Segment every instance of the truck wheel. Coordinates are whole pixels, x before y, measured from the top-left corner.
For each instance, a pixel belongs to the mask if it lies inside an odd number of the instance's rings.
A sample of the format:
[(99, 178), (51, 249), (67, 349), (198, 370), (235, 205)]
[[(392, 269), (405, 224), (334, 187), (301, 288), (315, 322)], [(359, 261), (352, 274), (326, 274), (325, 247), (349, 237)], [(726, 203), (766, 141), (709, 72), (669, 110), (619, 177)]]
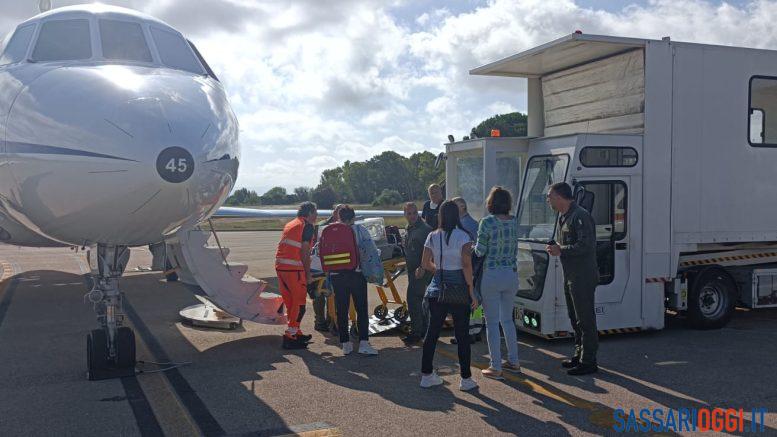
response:
[(697, 329), (717, 329), (725, 326), (733, 315), (735, 304), (736, 283), (722, 270), (713, 268), (703, 271), (698, 275), (688, 296), (688, 303), (687, 320), (690, 326)]

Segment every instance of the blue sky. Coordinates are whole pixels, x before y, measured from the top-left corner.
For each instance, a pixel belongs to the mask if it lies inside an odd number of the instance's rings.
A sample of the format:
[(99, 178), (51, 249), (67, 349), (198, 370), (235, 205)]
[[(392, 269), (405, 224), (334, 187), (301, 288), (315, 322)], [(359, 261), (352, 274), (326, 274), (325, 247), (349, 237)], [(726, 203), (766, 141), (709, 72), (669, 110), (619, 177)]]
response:
[[(777, 49), (777, 0), (728, 1), (682, 0), (619, 1), (595, 0), (235, 0), (103, 0), (107, 3), (138, 9), (167, 21), (194, 41), (223, 82), (241, 125), (242, 159), (238, 184), (262, 193), (276, 184), (291, 189), (298, 186), (316, 186), (321, 172), (350, 160), (363, 160), (388, 149), (406, 155), (425, 150), (440, 152), (449, 133), (460, 139), (479, 121), (496, 114), (525, 109), (525, 83), (519, 79), (469, 76), (468, 70), (579, 30), (584, 32), (634, 37), (658, 38), (669, 35), (676, 40)], [(5, 0), (0, 18), (0, 31), (6, 32), (36, 12), (37, 0)], [(55, 6), (78, 3), (84, 0), (52, 0)]]

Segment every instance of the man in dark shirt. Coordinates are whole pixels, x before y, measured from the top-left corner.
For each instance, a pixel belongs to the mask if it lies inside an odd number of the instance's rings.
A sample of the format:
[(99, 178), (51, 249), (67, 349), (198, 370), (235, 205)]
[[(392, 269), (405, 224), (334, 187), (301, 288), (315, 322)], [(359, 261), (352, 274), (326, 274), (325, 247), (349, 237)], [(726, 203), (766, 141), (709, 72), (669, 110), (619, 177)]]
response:
[(421, 217), (426, 224), (433, 230), (438, 228), (438, 213), (440, 205), (444, 200), (441, 187), (437, 184), (431, 184), (428, 189), (428, 195), (430, 200), (424, 203)]
[(552, 209), (560, 213), (558, 222), (559, 236), (559, 243), (552, 242), (545, 249), (551, 255), (560, 257), (564, 275), (564, 287), (569, 317), (574, 331), (575, 343), (575, 352), (572, 358), (563, 362), (562, 366), (569, 369), (567, 373), (571, 375), (583, 375), (598, 371), (596, 356), (598, 348), (598, 335), (594, 305), (595, 290), (599, 280), (596, 256), (596, 232), (594, 220), (589, 213), (574, 202), (571, 187), (562, 181), (551, 186), (546, 198)]
[(409, 344), (417, 343), (424, 337), (428, 323), (428, 316), (423, 309), (423, 300), (426, 288), (431, 280), (431, 275), (421, 268), (421, 260), (427, 236), (432, 230), (423, 220), (419, 219), (418, 209), (415, 203), (409, 202), (404, 205), (404, 215), (408, 223), (406, 238), (404, 245), (405, 251), (406, 266), (408, 277), (407, 301), (411, 324), (411, 333), (402, 340)]

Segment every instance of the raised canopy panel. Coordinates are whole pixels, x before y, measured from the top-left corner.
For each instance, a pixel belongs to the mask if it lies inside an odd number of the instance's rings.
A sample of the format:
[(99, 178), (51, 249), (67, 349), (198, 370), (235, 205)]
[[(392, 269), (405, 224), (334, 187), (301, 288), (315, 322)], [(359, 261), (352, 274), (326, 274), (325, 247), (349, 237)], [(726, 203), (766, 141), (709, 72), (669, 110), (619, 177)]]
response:
[(554, 73), (542, 77), (542, 85), (545, 121), (545, 136), (551, 136), (578, 133), (642, 133), (644, 129), (644, 54), (642, 48)]

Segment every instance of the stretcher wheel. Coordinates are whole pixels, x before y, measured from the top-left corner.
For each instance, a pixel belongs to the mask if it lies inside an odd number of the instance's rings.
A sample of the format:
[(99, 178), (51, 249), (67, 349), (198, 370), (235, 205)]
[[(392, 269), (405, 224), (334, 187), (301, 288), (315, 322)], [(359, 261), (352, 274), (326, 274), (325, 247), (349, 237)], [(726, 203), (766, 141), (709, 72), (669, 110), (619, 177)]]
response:
[(407, 309), (403, 306), (402, 306), (394, 310), (394, 318), (401, 323), (405, 322), (406, 321), (408, 317), (408, 313)]
[(388, 308), (384, 305), (379, 305), (375, 307), (374, 312), (375, 317), (376, 317), (382, 320), (386, 319), (388, 315)]

